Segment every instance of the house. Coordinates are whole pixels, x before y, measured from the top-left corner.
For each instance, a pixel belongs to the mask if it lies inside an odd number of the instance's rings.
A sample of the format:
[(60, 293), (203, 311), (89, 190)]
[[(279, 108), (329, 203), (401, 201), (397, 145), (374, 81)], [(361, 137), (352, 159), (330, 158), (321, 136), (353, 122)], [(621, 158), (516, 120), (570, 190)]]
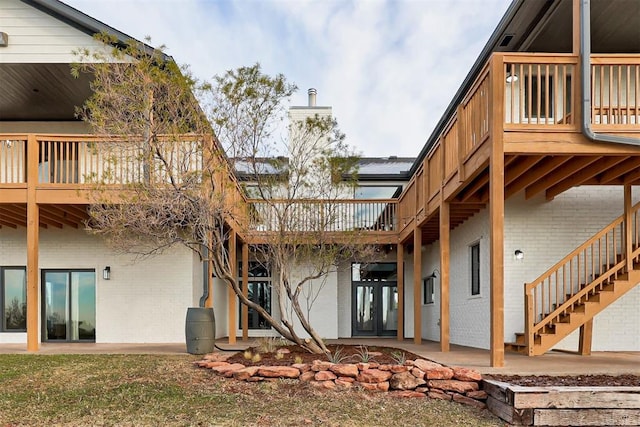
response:
[[(514, 0), (415, 160), (410, 164), (404, 159), (362, 159), (360, 198), (364, 211), (384, 202), (385, 223), (369, 231), (385, 249), (386, 262), (344, 264), (328, 277), (310, 317), (323, 319), (317, 330), (322, 337), (385, 336), (439, 341), (442, 352), (454, 344), (490, 349), (492, 366), (502, 366), (506, 349), (537, 355), (554, 348), (575, 349), (586, 355), (593, 349), (640, 351), (640, 286), (640, 240), (637, 199), (632, 190), (640, 181), (640, 2), (628, 0)], [(182, 342), (185, 308), (198, 304), (208, 273), (194, 256), (183, 249), (139, 263), (108, 250), (102, 241), (83, 232), (87, 200), (82, 196), (83, 150), (94, 138), (73, 115), (73, 107), (82, 103), (89, 93), (88, 80), (70, 78), (71, 51), (79, 46), (96, 47), (92, 34), (105, 30), (123, 42), (129, 37), (55, 0), (0, 0), (0, 30), (8, 35), (0, 49), (0, 149), (0, 298), (2, 310), (0, 342), (24, 343), (34, 352), (43, 341), (148, 342)], [(235, 297), (215, 278), (207, 302), (216, 308), (216, 335), (230, 337), (270, 334), (258, 317), (238, 307)], [(275, 308), (270, 291), (270, 272), (251, 265), (248, 255), (249, 239), (230, 242), (234, 253), (251, 267), (242, 272), (255, 301)], [(56, 33), (58, 42), (53, 46), (48, 35)]]

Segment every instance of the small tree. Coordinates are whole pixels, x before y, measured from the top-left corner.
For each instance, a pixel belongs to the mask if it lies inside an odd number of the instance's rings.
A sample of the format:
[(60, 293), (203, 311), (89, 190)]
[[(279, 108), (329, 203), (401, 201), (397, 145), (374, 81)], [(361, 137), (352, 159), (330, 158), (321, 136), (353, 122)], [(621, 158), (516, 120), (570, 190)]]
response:
[[(79, 113), (104, 140), (95, 144), (95, 153), (103, 166), (101, 171), (92, 177), (94, 203), (90, 207), (89, 231), (106, 237), (111, 247), (119, 251), (144, 257), (157, 254), (175, 245), (182, 245), (197, 253), (203, 261), (211, 261), (214, 273), (231, 287), (241, 302), (259, 314), (283, 337), (313, 352), (327, 352), (327, 348), (309, 320), (310, 308), (325, 278), (341, 260), (362, 249), (355, 232), (342, 233), (336, 240), (337, 223), (348, 227), (348, 217), (336, 202), (352, 183), (341, 179), (353, 173), (354, 158), (349, 153), (333, 119), (315, 117), (290, 125), (289, 138), (279, 139), (274, 135), (284, 116), (284, 105), (296, 88), (281, 75), (270, 77), (262, 73), (259, 66), (243, 67), (215, 78), (212, 85), (200, 85), (185, 68), (181, 68), (159, 51), (134, 43), (105, 53), (79, 52), (80, 61), (73, 72), (93, 72), (93, 94)], [(280, 305), (280, 319), (246, 297), (237, 278), (237, 265), (231, 265), (227, 242), (233, 227), (256, 239), (255, 256), (274, 271), (274, 285)], [(241, 190), (234, 177), (234, 167), (252, 180), (259, 201), (250, 205), (238, 194)], [(193, 94), (199, 94), (206, 100), (208, 120)], [(296, 326), (297, 321), (310, 338), (301, 337)], [(324, 203), (307, 203), (299, 198), (322, 199)], [(226, 158), (217, 140), (223, 141), (230, 159)], [(122, 190), (114, 193), (113, 184)], [(212, 127), (217, 139), (211, 137)]]

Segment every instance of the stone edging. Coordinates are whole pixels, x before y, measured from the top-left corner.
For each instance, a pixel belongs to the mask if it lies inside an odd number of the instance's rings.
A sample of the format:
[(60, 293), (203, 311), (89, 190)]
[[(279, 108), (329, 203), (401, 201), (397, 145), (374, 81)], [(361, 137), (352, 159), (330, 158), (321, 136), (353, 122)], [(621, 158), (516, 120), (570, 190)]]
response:
[(366, 390), (388, 392), (391, 396), (402, 397), (430, 398), (455, 401), (482, 409), (486, 408), (487, 394), (481, 389), (482, 377), (480, 373), (471, 369), (460, 367), (449, 367), (425, 359), (409, 360), (401, 365), (366, 363), (337, 364), (326, 361), (316, 360), (310, 364), (294, 364), (290, 366), (246, 366), (240, 363), (231, 363), (221, 360), (220, 356), (214, 353), (203, 356), (204, 360), (193, 362), (196, 366), (210, 369), (225, 377), (252, 382), (265, 381), (280, 378), (297, 379), (320, 388), (331, 389), (348, 389), (354, 387), (360, 387)]

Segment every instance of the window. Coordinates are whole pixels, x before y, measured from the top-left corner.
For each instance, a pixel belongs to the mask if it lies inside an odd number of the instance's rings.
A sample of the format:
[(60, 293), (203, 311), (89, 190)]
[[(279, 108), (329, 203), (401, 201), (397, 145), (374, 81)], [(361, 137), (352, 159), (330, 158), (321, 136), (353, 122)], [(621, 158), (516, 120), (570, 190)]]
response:
[(470, 246), (471, 264), (471, 295), (473, 296), (480, 295), (480, 246), (479, 242)]
[(428, 277), (423, 279), (423, 305), (432, 304), (434, 303), (434, 277)]
[(20, 332), (26, 331), (26, 267), (0, 267), (0, 301), (2, 305), (0, 308), (2, 315), (2, 321), (0, 324), (0, 330), (11, 332), (13, 331)]

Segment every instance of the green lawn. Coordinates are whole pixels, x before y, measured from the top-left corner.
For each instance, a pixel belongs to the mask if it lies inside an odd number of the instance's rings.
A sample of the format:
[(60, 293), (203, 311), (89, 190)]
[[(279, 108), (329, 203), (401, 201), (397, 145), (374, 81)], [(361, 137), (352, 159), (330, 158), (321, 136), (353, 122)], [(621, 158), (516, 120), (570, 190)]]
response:
[(504, 424), (488, 413), (455, 403), (423, 399), (398, 399), (385, 397), (383, 393), (321, 391), (293, 380), (258, 383), (244, 383), (217, 377), (211, 371), (194, 367), (191, 362), (198, 359), (193, 356), (141, 355), (0, 355), (0, 425), (228, 425), (287, 426), (312, 425), (335, 426), (405, 426), (496, 426)]

